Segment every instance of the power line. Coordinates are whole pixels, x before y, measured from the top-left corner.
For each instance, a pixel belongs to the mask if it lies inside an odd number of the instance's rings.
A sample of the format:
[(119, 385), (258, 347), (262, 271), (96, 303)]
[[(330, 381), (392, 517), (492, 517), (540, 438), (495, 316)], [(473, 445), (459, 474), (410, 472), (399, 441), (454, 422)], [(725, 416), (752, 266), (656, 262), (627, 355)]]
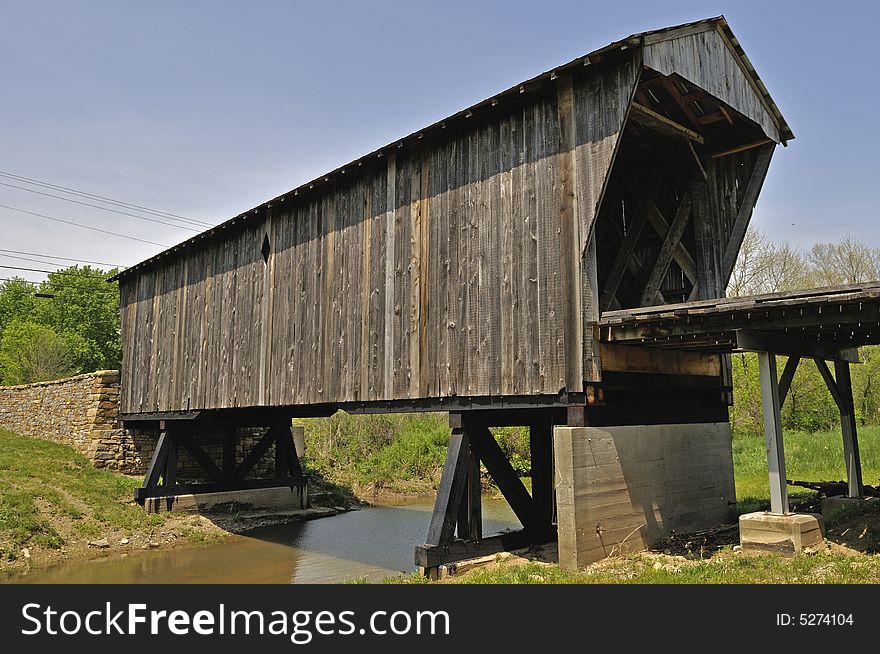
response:
[(105, 278), (100, 274), (79, 274), (74, 272), (62, 271), (55, 271), (23, 267), (0, 265), (0, 268), (14, 270), (52, 274), (83, 278), (92, 279), (98, 279), (102, 280)]
[(3, 171), (0, 171), (0, 176), (31, 184), (64, 192), (82, 197), (88, 198), (123, 207), (138, 210), (162, 217), (172, 218), (198, 225), (212, 228), (212, 224), (208, 222), (190, 218), (169, 212), (154, 209), (133, 203), (113, 199), (108, 197), (90, 193), (72, 188), (63, 186), (16, 174)]
[(22, 255), (27, 255), (74, 262), (107, 266), (114, 268), (126, 268), (126, 266), (111, 263), (72, 258), (40, 253), (36, 253), (24, 251), (20, 251), (5, 249), (0, 249), (0, 253), (12, 253)]
[(20, 278), (14, 278), (0, 277), (0, 282), (24, 282), (36, 289), (44, 285), (50, 286), (54, 289), (70, 289), (80, 291), (86, 293), (104, 293), (108, 292), (115, 295), (117, 293), (116, 289), (108, 285), (107, 288), (91, 288), (60, 284), (46, 280), (41, 282), (37, 282)]
[(167, 222), (153, 218), (150, 218), (106, 207), (61, 196), (3, 182), (0, 182), (0, 185), (47, 197), (53, 198), (101, 210), (135, 218), (141, 220), (198, 233), (203, 230)]
[(30, 257), (8, 254), (0, 252), (0, 257), (9, 258), (19, 260), (26, 261), (43, 264), (52, 265), (58, 265), (57, 262), (45, 259), (41, 259)]
[(57, 222), (76, 226), (85, 229), (145, 243), (166, 248), (170, 247), (168, 245), (127, 235), (118, 233), (103, 229), (85, 225), (72, 221), (53, 217), (43, 214), (14, 207), (8, 205), (0, 204), (0, 208), (4, 208), (10, 210), (43, 218)]

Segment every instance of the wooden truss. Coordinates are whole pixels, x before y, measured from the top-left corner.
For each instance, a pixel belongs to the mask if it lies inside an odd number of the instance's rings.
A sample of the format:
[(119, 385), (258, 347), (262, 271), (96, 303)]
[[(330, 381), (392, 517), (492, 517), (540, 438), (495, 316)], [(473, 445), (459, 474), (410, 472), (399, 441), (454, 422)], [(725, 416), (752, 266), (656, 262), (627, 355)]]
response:
[[(555, 540), (552, 440), (554, 412), (539, 409), (519, 412), (517, 416), (501, 416), (502, 412), (467, 412), (450, 414), (451, 437), (426, 541), (415, 548), (415, 564), (427, 570), (468, 558)], [(523, 526), (522, 530), (484, 538), (482, 533), (480, 471), (482, 462)], [(529, 425), (532, 469), (532, 494), (528, 492), (490, 431), (490, 426), (521, 423)]]
[[(143, 485), (135, 490), (135, 500), (143, 506), (147, 498), (167, 497), (170, 508), (176, 495), (278, 487), (304, 487), (306, 480), (293, 444), (290, 420), (269, 426), (262, 438), (252, 448), (239, 464), (236, 460), (237, 433), (235, 426), (226, 426), (223, 431), (223, 447), (222, 466), (218, 465), (195, 440), (194, 433), (199, 423), (195, 421), (161, 421), (159, 425), (160, 433)], [(177, 456), (179, 448), (183, 448), (202, 469), (209, 481), (197, 483), (177, 483)], [(274, 479), (247, 479), (248, 475), (264, 455), (274, 446), (275, 456)]]

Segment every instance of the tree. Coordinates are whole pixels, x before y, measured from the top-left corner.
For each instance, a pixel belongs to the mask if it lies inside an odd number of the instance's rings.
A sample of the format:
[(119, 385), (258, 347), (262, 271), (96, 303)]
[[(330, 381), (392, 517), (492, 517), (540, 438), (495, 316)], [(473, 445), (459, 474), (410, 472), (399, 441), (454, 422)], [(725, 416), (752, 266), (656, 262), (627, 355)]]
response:
[(35, 305), (34, 290), (34, 285), (21, 278), (14, 278), (0, 284), (0, 337), (2, 337), (4, 326), (16, 319), (33, 315)]
[[(20, 351), (6, 354), (11, 358), (7, 365), (14, 367), (25, 364), (19, 358), (46, 356), (55, 362), (51, 365), (40, 363), (37, 367), (39, 371), (7, 373), (0, 371), (0, 379), (23, 379), (35, 376), (44, 378), (52, 369), (66, 372), (88, 372), (100, 369), (116, 369), (120, 366), (121, 354), (118, 283), (108, 284), (105, 279), (117, 271), (104, 271), (98, 268), (73, 266), (49, 274), (48, 279), (38, 286), (21, 279), (16, 279), (0, 285), (0, 339), (11, 324), (18, 322), (28, 323), (32, 326), (28, 348), (30, 354)], [(32, 330), (34, 325), (46, 327), (54, 336), (47, 336), (48, 332), (43, 331), (38, 334)], [(58, 343), (63, 343), (64, 356), (59, 359), (60, 347), (55, 347)], [(52, 297), (35, 298), (35, 290)], [(16, 348), (24, 347), (21, 341), (16, 344)], [(21, 339), (19, 332), (15, 337)]]
[(727, 290), (728, 296), (737, 297), (805, 288), (809, 286), (809, 275), (805, 258), (798, 250), (786, 243), (775, 243), (768, 240), (758, 229), (750, 227), (745, 235)]
[(50, 327), (32, 322), (17, 320), (5, 326), (0, 343), (0, 374), (4, 385), (24, 384), (61, 378), (73, 374), (71, 347), (63, 336), (59, 335)]
[(818, 243), (813, 246), (807, 257), (811, 271), (813, 284), (819, 286), (861, 283), (880, 279), (880, 248), (871, 248), (857, 241), (852, 236), (848, 236), (837, 243)]
[(40, 290), (55, 297), (41, 301), (37, 308), (36, 321), (53, 328), (57, 333), (67, 335), (75, 367), (84, 372), (102, 369), (118, 369), (121, 361), (121, 350), (119, 312), (119, 291), (117, 283), (107, 284), (106, 279), (117, 271), (105, 271), (87, 266), (82, 267), (75, 266), (49, 274), (47, 281), (41, 285)]

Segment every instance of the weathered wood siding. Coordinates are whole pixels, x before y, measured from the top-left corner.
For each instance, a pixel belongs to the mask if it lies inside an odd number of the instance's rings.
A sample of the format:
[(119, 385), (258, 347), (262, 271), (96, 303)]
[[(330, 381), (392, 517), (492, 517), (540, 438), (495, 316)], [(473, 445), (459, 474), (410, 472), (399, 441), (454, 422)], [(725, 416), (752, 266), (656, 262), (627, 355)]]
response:
[(779, 128), (775, 120), (720, 32), (711, 25), (702, 31), (672, 39), (646, 40), (643, 57), (644, 65), (666, 75), (676, 73), (729, 105), (760, 125), (767, 136), (776, 142), (780, 141)]
[[(498, 107), (492, 116), (455, 129), (352, 170), (336, 182), (275, 204), (269, 209), (122, 279), (123, 413), (273, 405), (295, 405), (458, 396), (540, 395), (583, 390), (584, 351), (582, 314), (598, 317), (594, 293), (582, 288), (583, 255), (639, 73), (638, 50), (606, 63), (594, 65)], [(261, 249), (267, 236), (271, 249), (265, 261)]]

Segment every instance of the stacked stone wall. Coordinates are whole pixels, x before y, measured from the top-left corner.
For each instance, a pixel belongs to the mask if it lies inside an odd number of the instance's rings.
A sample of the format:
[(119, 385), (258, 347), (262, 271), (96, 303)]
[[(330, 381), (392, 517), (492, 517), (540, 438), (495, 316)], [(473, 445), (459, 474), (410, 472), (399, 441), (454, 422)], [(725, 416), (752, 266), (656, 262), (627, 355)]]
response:
[[(66, 379), (25, 385), (0, 387), (0, 428), (13, 432), (69, 445), (85, 457), (95, 466), (135, 475), (144, 474), (152, 456), (158, 437), (157, 429), (123, 429), (119, 420), (119, 371), (98, 371)], [(194, 434), (194, 438), (218, 465), (222, 467), (222, 435), (217, 429)], [(183, 448), (178, 448), (178, 476), (181, 480), (203, 480), (204, 476), (199, 466)], [(264, 433), (264, 429), (244, 428), (238, 430), (236, 460), (239, 464)], [(274, 456), (271, 448), (257, 464), (249, 477), (266, 477), (274, 474)]]

